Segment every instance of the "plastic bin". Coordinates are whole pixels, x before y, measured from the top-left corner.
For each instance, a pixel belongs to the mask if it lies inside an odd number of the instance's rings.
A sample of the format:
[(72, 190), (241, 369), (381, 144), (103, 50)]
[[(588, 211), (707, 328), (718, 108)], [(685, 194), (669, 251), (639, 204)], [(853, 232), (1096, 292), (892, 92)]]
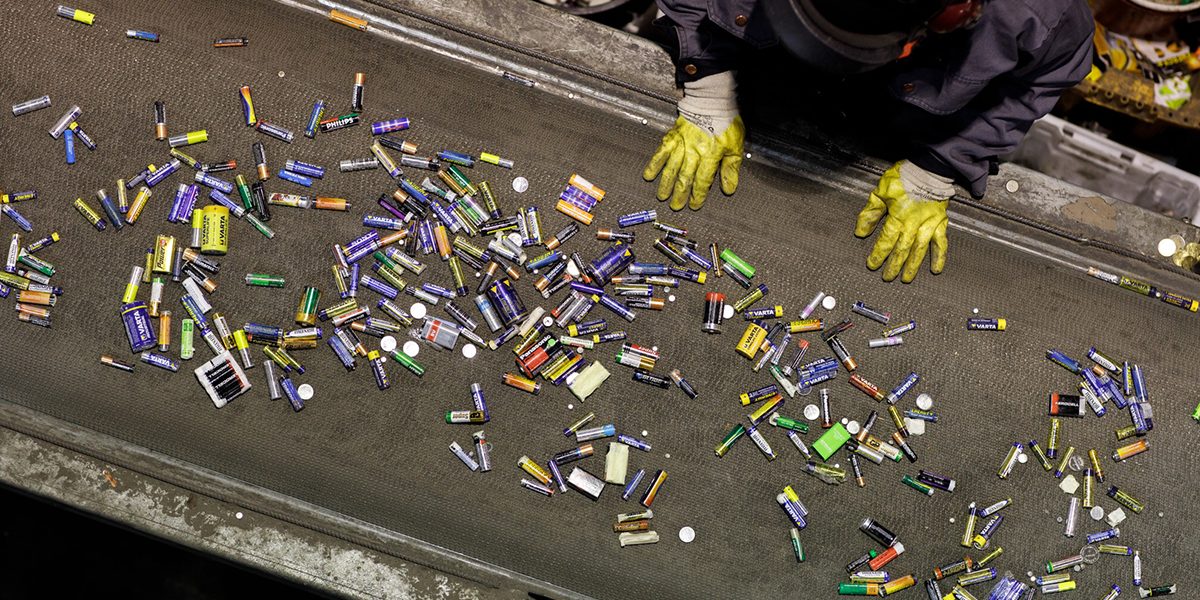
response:
[(1035, 123), (1016, 150), (1004, 159), (1093, 191), (1175, 218), (1186, 218), (1194, 224), (1200, 222), (1200, 177), (1128, 148), (1100, 135), (1048, 114)]

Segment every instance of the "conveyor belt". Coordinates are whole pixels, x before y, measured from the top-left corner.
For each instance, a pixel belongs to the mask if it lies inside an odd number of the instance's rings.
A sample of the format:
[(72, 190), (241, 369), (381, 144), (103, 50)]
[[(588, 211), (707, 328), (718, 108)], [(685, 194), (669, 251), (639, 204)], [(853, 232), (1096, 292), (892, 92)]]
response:
[[(736, 198), (713, 198), (703, 212), (670, 214), (639, 175), (660, 134), (476, 70), (261, 0), (234, 2), (203, 0), (174, 5), (137, 0), (97, 6), (92, 28), (56, 17), (52, 2), (13, 2), (0, 7), (0, 21), (18, 25), (0, 40), (0, 105), (50, 94), (54, 107), (22, 117), (0, 116), (0, 184), (7, 190), (37, 188), (39, 199), (19, 206), (40, 235), (57, 229), (64, 239), (41, 255), (61, 268), (55, 281), (66, 289), (48, 330), (16, 322), (8, 299), (0, 323), (0, 397), (116, 437), (597, 598), (815, 598), (832, 596), (846, 563), (875, 545), (854, 529), (863, 516), (875, 517), (900, 535), (909, 551), (888, 568), (924, 578), (933, 567), (964, 556), (958, 544), (967, 502), (1015, 498), (995, 542), (1006, 550), (993, 566), (1021, 575), (1079, 551), (1082, 538), (1065, 539), (1057, 519), (1068, 499), (1032, 460), (1004, 482), (995, 473), (1011, 442), (1047, 438), (1046, 393), (1071, 390), (1072, 377), (1042, 357), (1049, 346), (1079, 357), (1091, 345), (1144, 366), (1157, 417), (1149, 452), (1121, 465), (1103, 457), (1107, 480), (1145, 501), (1148, 509), (1123, 524), (1121, 541), (1142, 550), (1146, 583), (1177, 582), (1192, 594), (1200, 579), (1180, 561), (1180, 548), (1196, 534), (1190, 501), (1195, 368), (1189, 348), (1197, 317), (991, 241), (954, 234), (945, 275), (921, 274), (914, 285), (886, 284), (862, 266), (870, 243), (851, 237), (853, 217), (863, 202), (794, 174), (747, 162)], [(369, 156), (366, 125), (285, 145), (243, 126), (236, 90), (250, 84), (260, 116), (299, 131), (315, 98), (324, 98), (334, 113), (348, 106), (354, 72), (366, 72), (366, 121), (408, 116), (414, 125), (405, 135), (427, 153), (442, 148), (495, 152), (517, 161), (512, 173), (481, 164), (468, 175), (492, 182), (504, 210), (537, 203), (547, 232), (567, 222), (551, 204), (573, 171), (608, 190), (595, 223), (567, 245), (591, 258), (603, 247), (591, 235), (623, 213), (654, 207), (701, 242), (718, 241), (751, 262), (790, 318), (820, 289), (839, 298), (837, 309), (819, 315), (836, 322), (857, 299), (920, 323), (900, 348), (866, 350), (880, 326), (860, 318), (845, 338), (867, 379), (889, 388), (913, 370), (923, 377), (916, 391), (931, 393), (942, 420), (913, 441), (918, 464), (866, 465), (867, 487), (827, 486), (801, 473), (802, 460), (778, 429), (765, 432), (781, 458), (769, 464), (747, 440), (718, 460), (711, 449), (743, 414), (736, 394), (771, 382), (733, 352), (742, 323), (730, 321), (721, 337), (699, 332), (703, 291), (742, 292), (728, 277), (682, 287), (664, 312), (642, 311), (632, 325), (596, 309), (635, 343), (660, 348), (664, 368), (678, 367), (701, 392), (698, 400), (631, 382), (629, 369), (612, 363), (615, 345), (591, 351), (614, 375), (585, 405), (550, 385), (535, 398), (499, 384), (499, 374), (513, 365), (508, 347), (470, 359), (425, 349), (418, 358), (428, 371), (419, 379), (390, 362), (393, 388), (381, 394), (363, 364), (348, 376), (325, 347), (298, 353), (318, 394), (301, 414), (267, 400), (258, 368), (251, 393), (216, 411), (188, 373), (169, 374), (139, 363), (133, 376), (100, 365), (100, 353), (131, 358), (116, 312), (124, 282), (158, 232), (186, 238), (189, 228), (164, 222), (176, 176), (157, 189), (141, 222), (122, 231), (96, 232), (70, 206), (168, 156), (153, 136), (153, 101), (166, 101), (171, 133), (207, 128), (212, 140), (187, 151), (206, 162), (236, 158), (249, 175), (251, 142), (262, 140), (276, 170), (289, 158), (326, 165), (333, 172), (313, 190), (356, 203), (350, 214), (275, 208), (271, 241), (237, 221), (212, 301), (235, 322), (289, 324), (302, 286), (315, 281), (330, 304), (330, 246), (362, 234), (361, 218), (392, 185), (380, 172), (337, 174), (337, 160)], [(588, 410), (653, 443), (653, 453), (632, 452), (631, 467), (671, 473), (654, 508), (659, 545), (621, 549), (611, 528), (614, 515), (637, 508), (610, 488), (595, 504), (575, 493), (548, 499), (521, 489), (518, 456), (546, 457), (573, 445), (559, 431)], [(482, 382), (491, 403), (495, 472), (471, 474), (445, 449), (451, 440), (466, 445), (474, 427), (443, 424), (445, 410), (469, 407), (472, 381)], [(84, 108), (81, 123), (100, 145), (69, 167), (45, 130), (73, 103)], [(811, 524), (802, 534), (809, 561), (797, 566), (790, 552), (787, 521), (773, 498), (786, 483), (794, 485), (811, 511)], [(1109, 455), (1124, 414), (1066, 421), (1065, 443)], [(1098, 597), (1114, 583), (1131, 588), (1129, 560), (1105, 556), (1079, 574), (1081, 596)], [(844, 372), (829, 385), (836, 414), (861, 421), (877, 405), (847, 384)], [(899, 484), (919, 467), (955, 476), (959, 490), (926, 499)], [(963, 330), (973, 308), (1010, 322), (1003, 334)], [(239, 278), (250, 271), (285, 275), (285, 290), (245, 288)], [(646, 260), (660, 260), (644, 225), (634, 249)], [(213, 38), (250, 36), (248, 48), (213, 50)], [(160, 32), (160, 44), (127, 40), (126, 27)], [(425, 280), (449, 283), (448, 271), (433, 256)], [(696, 528), (697, 540), (684, 546), (675, 535), (685, 524)], [(529, 192), (518, 194), (508, 185), (515, 174), (529, 178)], [(808, 400), (797, 397), (782, 412), (798, 417)], [(518, 284), (527, 305), (537, 298), (525, 277)], [(274, 177), (267, 191), (301, 191)], [(580, 464), (602, 475), (602, 457)], [(1085, 518), (1081, 533), (1105, 528)], [(813, 356), (829, 354), (814, 336)], [(16, 229), (0, 219), (4, 240)], [(177, 287), (166, 298), (176, 308)]]

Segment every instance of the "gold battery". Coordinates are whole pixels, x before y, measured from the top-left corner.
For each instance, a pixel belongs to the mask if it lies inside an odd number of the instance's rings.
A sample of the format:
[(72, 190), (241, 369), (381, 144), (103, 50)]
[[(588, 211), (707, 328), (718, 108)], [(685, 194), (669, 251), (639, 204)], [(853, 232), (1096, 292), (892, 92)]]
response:
[(763, 328), (753, 323), (749, 323), (744, 332), (736, 347), (737, 352), (749, 359), (753, 359), (765, 340), (768, 332)]
[(172, 273), (175, 253), (176, 249), (176, 239), (172, 236), (159, 234), (156, 239), (151, 265), (150, 271), (154, 273), (159, 273), (168, 274)]
[(220, 205), (211, 205), (204, 208), (202, 212), (201, 253), (211, 255), (223, 255), (227, 253), (229, 240), (229, 209)]

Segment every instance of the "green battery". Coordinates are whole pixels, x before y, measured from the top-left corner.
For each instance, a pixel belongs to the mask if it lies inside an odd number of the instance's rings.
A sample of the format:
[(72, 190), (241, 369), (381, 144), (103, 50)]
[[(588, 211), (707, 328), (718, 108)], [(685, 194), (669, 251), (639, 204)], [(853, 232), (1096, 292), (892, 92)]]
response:
[(874, 595), (879, 595), (879, 585), (875, 583), (840, 582), (838, 588), (838, 595), (857, 595), (861, 596)]
[(189, 318), (183, 318), (181, 322), (180, 349), (180, 358), (186, 360), (191, 359), (194, 355), (193, 335), (194, 333), (194, 321)]
[(793, 550), (797, 562), (804, 562), (805, 558), (804, 551), (799, 536), (799, 532), (797, 528), (793, 527), (790, 530), (790, 537)]
[(421, 376), (424, 372), (424, 368), (403, 352), (398, 350), (396, 350), (391, 352), (391, 357), (397, 362), (418, 376)]
[(755, 268), (751, 266), (738, 256), (729, 248), (724, 248), (720, 254), (720, 258), (747, 277), (752, 278), (756, 272)]
[(743, 424), (738, 424), (725, 436), (720, 444), (716, 446), (715, 450), (716, 456), (720, 457), (726, 454), (736, 441), (746, 434), (746, 429)]
[(787, 417), (776, 415), (771, 416), (770, 421), (772, 425), (786, 429), (789, 429), (804, 434), (808, 433), (809, 427), (807, 424)]
[(308, 286), (304, 290), (295, 317), (295, 323), (302, 325), (314, 325), (317, 317), (317, 309), (320, 293), (316, 287)]
[(54, 276), (56, 270), (54, 265), (42, 259), (36, 257), (30, 254), (21, 248), (18, 254), (18, 261), (36, 271), (48, 277)]
[(925, 484), (908, 475), (904, 475), (902, 478), (902, 483), (915, 490), (922, 493), (927, 496), (932, 496), (934, 491), (932, 487)]
[(243, 174), (238, 174), (235, 178), (235, 184), (243, 205), (246, 210), (249, 211), (254, 209), (254, 203), (251, 195), (249, 186)]
[(449, 176), (454, 180), (457, 185), (462, 187), (469, 194), (473, 196), (478, 194), (478, 191), (471, 182), (459, 168), (455, 165), (447, 165), (445, 169)]
[(253, 273), (245, 275), (245, 284), (250, 286), (265, 287), (271, 287), (282, 288), (285, 284), (285, 279), (280, 276), (276, 276), (265, 274), (256, 274)]

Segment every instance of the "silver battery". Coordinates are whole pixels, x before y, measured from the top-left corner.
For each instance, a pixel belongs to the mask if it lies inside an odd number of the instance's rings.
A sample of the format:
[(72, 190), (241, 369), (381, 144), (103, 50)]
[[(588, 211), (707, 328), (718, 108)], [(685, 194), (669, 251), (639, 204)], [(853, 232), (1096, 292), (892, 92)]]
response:
[(46, 108), (51, 106), (51, 98), (47, 95), (12, 105), (12, 111), (15, 117), (21, 115), (38, 110)]
[(78, 119), (82, 112), (79, 106), (74, 105), (59, 119), (49, 131), (49, 134), (55, 139), (59, 139), (64, 131), (69, 127), (71, 123)]
[(264, 371), (267, 382), (267, 386), (270, 400), (279, 400), (282, 396), (282, 392), (280, 388), (279, 381), (276, 371), (276, 367), (273, 360), (265, 360), (263, 363)]
[(432, 317), (426, 319), (421, 331), (421, 338), (438, 346), (451, 351), (456, 346), (460, 333), (460, 329), (457, 324), (444, 320)]
[(600, 479), (584, 470), (576, 466), (567, 478), (569, 484), (593, 500), (598, 500), (604, 488), (604, 482)]

